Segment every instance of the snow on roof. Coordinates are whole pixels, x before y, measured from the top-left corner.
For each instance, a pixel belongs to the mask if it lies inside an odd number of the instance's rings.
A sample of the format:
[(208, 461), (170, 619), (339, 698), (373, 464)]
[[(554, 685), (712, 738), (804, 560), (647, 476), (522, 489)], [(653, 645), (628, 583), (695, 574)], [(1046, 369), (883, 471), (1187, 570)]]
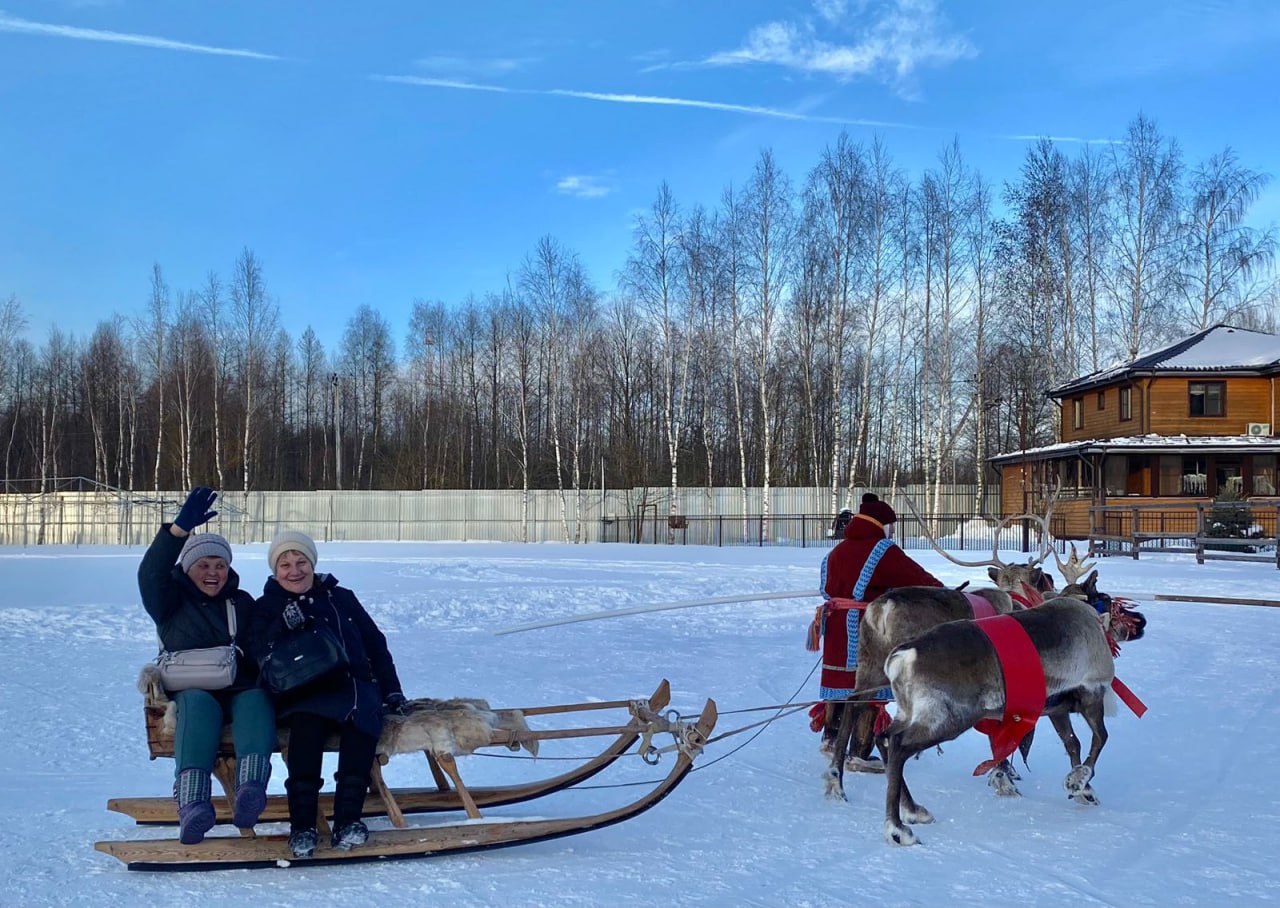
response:
[(1132, 361), (1113, 365), (1085, 376), (1074, 379), (1049, 392), (1050, 397), (1060, 397), (1077, 390), (1110, 381), (1134, 371), (1212, 371), (1257, 370), (1280, 367), (1280, 335), (1272, 334), (1220, 324), (1149, 353), (1141, 354)]
[(1057, 443), (998, 455), (989, 459), (994, 463), (1005, 463), (1024, 459), (1046, 459), (1058, 455), (1076, 452), (1084, 453), (1114, 451), (1153, 450), (1171, 451), (1197, 449), (1237, 450), (1280, 451), (1280, 438), (1265, 436), (1245, 436), (1241, 435), (1211, 436), (1165, 435), (1148, 434), (1133, 436)]

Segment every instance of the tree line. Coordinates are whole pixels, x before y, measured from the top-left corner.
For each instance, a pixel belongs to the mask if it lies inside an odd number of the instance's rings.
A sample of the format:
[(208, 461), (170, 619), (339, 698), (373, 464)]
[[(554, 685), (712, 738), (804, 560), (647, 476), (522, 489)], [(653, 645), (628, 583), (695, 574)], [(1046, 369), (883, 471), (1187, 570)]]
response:
[(1248, 215), (1269, 178), (1241, 163), (1230, 147), (1189, 166), (1175, 141), (1140, 114), (1117, 142), (1068, 151), (1046, 138), (1028, 148), (1017, 178), (995, 187), (950, 142), (921, 176), (911, 178), (880, 139), (861, 144), (842, 133), (797, 181), (764, 149), (743, 181), (725, 187), (714, 205), (682, 205), (664, 183), (636, 224), (617, 287), (594, 287), (574, 252), (550, 236), (542, 237), (500, 287), (481, 289), (457, 302), (415, 300), (408, 325), (394, 327), (370, 304), (350, 314), (338, 348), (326, 350), (310, 326), (294, 337), (281, 325), (263, 259), (246, 247), (226, 275), (211, 270), (198, 288), (176, 289), (154, 264), (142, 312), (106, 318), (85, 338), (55, 326), (40, 347), (25, 340), (26, 314), (16, 296), (0, 302), (0, 427), (5, 489), (49, 490), (56, 477), (82, 475), (122, 489), (173, 489), (204, 483), (230, 489), (465, 489), (803, 485), (830, 488), (833, 511), (854, 487), (927, 483), (985, 482), (987, 456), (1054, 441), (1056, 409), (1044, 392), (1064, 381), (1220, 321), (1274, 332), (1279, 315), (1274, 232), (1248, 226)]

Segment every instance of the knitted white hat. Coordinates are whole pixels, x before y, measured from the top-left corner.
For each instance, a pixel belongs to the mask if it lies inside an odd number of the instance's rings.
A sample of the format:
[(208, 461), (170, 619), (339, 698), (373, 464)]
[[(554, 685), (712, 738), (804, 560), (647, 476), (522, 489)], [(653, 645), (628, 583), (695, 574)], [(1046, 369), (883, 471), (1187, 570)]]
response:
[(184, 573), (189, 571), (196, 561), (203, 557), (221, 557), (230, 565), (232, 561), (232, 553), (229, 544), (225, 538), (218, 534), (209, 532), (189, 535), (180, 553), (179, 560)]
[(290, 551), (296, 551), (306, 556), (314, 567), (317, 562), (317, 551), (315, 543), (311, 537), (299, 531), (287, 530), (281, 530), (276, 535), (270, 545), (268, 553), (268, 562), (270, 570), (274, 573), (277, 560), (284, 553)]

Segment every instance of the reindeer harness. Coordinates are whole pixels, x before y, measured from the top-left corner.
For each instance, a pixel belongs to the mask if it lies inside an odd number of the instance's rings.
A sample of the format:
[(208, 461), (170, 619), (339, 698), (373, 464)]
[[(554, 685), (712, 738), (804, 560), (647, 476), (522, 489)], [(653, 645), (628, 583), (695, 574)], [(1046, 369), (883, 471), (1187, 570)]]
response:
[(989, 737), (993, 758), (975, 767), (974, 775), (985, 774), (1011, 755), (1021, 741), (1034, 727), (1044, 709), (1046, 698), (1046, 684), (1040, 655), (1020, 622), (1008, 615), (1000, 615), (976, 620), (974, 625), (986, 634), (992, 644), (1003, 675), (1005, 690), (1005, 708), (1002, 720), (984, 719), (975, 724), (976, 729)]

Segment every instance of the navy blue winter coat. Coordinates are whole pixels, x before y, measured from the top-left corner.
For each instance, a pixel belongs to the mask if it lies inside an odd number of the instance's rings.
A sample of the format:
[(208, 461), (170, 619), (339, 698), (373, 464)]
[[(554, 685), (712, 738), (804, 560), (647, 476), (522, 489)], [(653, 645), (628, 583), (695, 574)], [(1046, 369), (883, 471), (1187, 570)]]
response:
[(390, 694), (401, 693), (401, 686), (385, 637), (351, 590), (341, 587), (333, 574), (316, 574), (312, 589), (300, 594), (287, 592), (273, 577), (266, 581), (263, 594), (256, 602), (253, 639), (259, 664), (265, 660), (278, 639), (291, 632), (283, 620), (284, 608), (295, 601), (311, 623), (324, 625), (343, 643), (350, 667), (302, 690), (276, 696), (276, 714), (281, 720), (298, 713), (318, 715), (340, 723), (350, 721), (364, 732), (376, 738), (380, 735), (383, 718), (383, 703)]
[(138, 570), (138, 584), (144, 607), (155, 623), (163, 648), (172, 651), (222, 646), (231, 643), (225, 602), (232, 601), (236, 617), (238, 654), (236, 679), (232, 686), (212, 693), (221, 695), (257, 686), (259, 674), (256, 653), (251, 641), (256, 611), (253, 596), (239, 588), (239, 578), (234, 569), (229, 569), (226, 583), (216, 597), (210, 597), (196, 587), (177, 562), (186, 539), (172, 535), (169, 523), (164, 523), (144, 555)]

